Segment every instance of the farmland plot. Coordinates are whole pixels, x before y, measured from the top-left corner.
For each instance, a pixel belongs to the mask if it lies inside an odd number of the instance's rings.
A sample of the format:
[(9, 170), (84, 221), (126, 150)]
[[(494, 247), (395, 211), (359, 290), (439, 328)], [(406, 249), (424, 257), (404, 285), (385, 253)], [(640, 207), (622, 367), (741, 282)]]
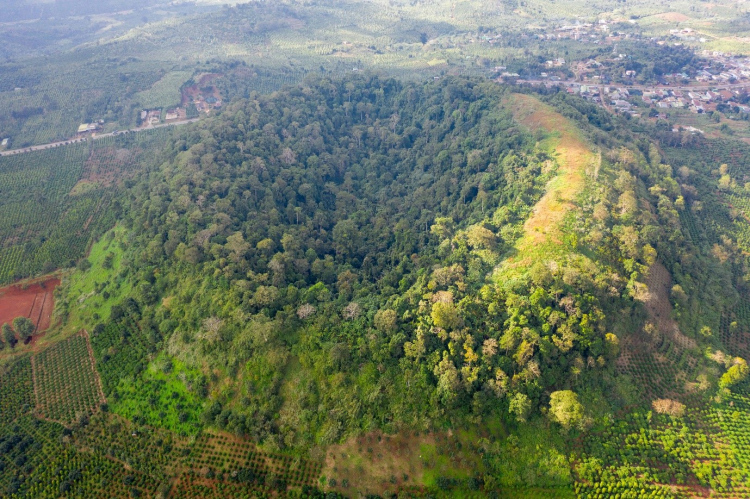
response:
[(100, 404), (105, 402), (98, 377), (93, 365), (93, 359), (90, 353), (87, 337), (82, 333), (45, 350), (33, 358), (35, 390), (38, 413), (48, 419), (66, 424), (73, 422), (96, 411)]

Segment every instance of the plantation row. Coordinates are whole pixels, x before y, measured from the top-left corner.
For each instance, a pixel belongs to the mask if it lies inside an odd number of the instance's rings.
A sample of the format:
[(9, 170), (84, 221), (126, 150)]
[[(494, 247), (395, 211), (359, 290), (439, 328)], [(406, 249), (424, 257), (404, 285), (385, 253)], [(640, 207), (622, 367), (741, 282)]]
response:
[(0, 493), (9, 498), (33, 498), (86, 497), (104, 498), (151, 497), (157, 492), (158, 484), (146, 475), (126, 470), (121, 464), (103, 457), (77, 451), (66, 443), (66, 431), (62, 426), (24, 416), (14, 425), (3, 426), (0, 430), (0, 445), (4, 459), (0, 465)]
[(37, 410), (44, 417), (65, 424), (69, 424), (96, 411), (104, 401), (100, 393), (98, 378), (90, 359), (86, 337), (78, 335), (59, 343), (43, 351), (34, 358), (34, 368), (37, 398)]
[(41, 273), (46, 273), (58, 268), (72, 266), (85, 252), (92, 240), (114, 225), (118, 216), (118, 209), (113, 188), (139, 168), (143, 161), (149, 160), (153, 151), (172, 131), (166, 128), (68, 145), (50, 149), (0, 158), (0, 259), (0, 284)]
[(5, 372), (0, 371), (0, 428), (6, 426), (15, 420), (20, 415), (30, 412), (34, 405), (34, 399), (32, 377), (31, 360), (27, 357), (16, 362), (6, 369)]
[[(99, 325), (92, 331), (91, 342), (96, 360), (96, 367), (101, 376), (103, 389), (113, 411), (138, 423), (167, 428), (183, 435), (198, 433), (201, 426), (200, 419), (203, 403), (196, 393), (187, 391), (183, 382), (174, 380), (174, 373), (167, 374), (149, 369), (149, 364), (154, 358), (157, 344), (161, 339), (161, 333), (153, 326), (141, 327), (138, 303), (129, 298), (121, 305), (113, 306), (112, 318), (104, 325)], [(186, 381), (190, 373), (184, 373)]]
[[(684, 494), (688, 496), (691, 486), (710, 487), (718, 497), (746, 497), (749, 492), (747, 486), (750, 476), (747, 457), (748, 450), (743, 433), (749, 420), (736, 411), (728, 414), (720, 409), (705, 408), (701, 409), (689, 409), (684, 417), (675, 417), (642, 411), (631, 414), (608, 429), (587, 439), (575, 469), (577, 477), (576, 490), (581, 497), (613, 497), (615, 493), (623, 497), (674, 497)], [(748, 399), (741, 396), (732, 396), (730, 401), (737, 402)], [(724, 407), (729, 407), (729, 399)]]
[[(642, 332), (638, 332), (633, 337), (628, 339), (633, 345), (623, 352), (618, 367), (619, 373), (629, 375), (643, 387), (647, 395), (652, 399), (668, 396), (685, 395), (686, 372), (691, 372), (692, 360), (686, 351), (679, 348), (668, 338), (663, 334), (654, 339)], [(646, 350), (645, 345), (660, 354), (660, 359), (655, 359), (652, 353)]]
[(91, 333), (91, 343), (96, 361), (96, 367), (100, 374), (105, 396), (109, 397), (113, 395), (122, 378), (135, 376), (144, 369), (149, 355), (155, 352), (155, 341), (151, 341), (141, 330), (137, 322), (140, 317), (137, 303), (133, 300), (129, 300), (122, 309), (124, 313), (121, 317), (113, 318), (104, 327), (98, 326)]
[(124, 419), (105, 412), (100, 412), (93, 416), (89, 424), (75, 430), (73, 434), (74, 441), (77, 446), (88, 449), (98, 455), (106, 456), (124, 463), (136, 470), (162, 481), (166, 480), (167, 474), (172, 472), (183, 462), (190, 451), (188, 441), (177, 438), (171, 431), (144, 426), (136, 426)]
[(314, 486), (322, 470), (321, 463), (293, 457), (287, 455), (266, 453), (261, 451), (251, 443), (236, 439), (230, 439), (226, 436), (203, 433), (198, 437), (186, 462), (186, 466), (197, 471), (204, 469), (211, 470), (212, 477), (217, 476), (227, 478), (234, 477), (240, 468), (245, 471), (246, 476), (262, 483), (274, 481), (296, 487), (305, 485)]

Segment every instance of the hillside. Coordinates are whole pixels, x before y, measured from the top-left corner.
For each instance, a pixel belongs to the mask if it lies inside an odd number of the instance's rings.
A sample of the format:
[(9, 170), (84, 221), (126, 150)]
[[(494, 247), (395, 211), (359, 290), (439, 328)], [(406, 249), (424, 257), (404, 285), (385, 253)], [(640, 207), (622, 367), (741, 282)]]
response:
[[(17, 497), (58, 497), (98, 490), (109, 495), (227, 497), (252, 493), (316, 497), (319, 489), (349, 496), (407, 491), (416, 495), (468, 492), (533, 497), (595, 497), (605, 491), (632, 496), (700, 496), (707, 487), (733, 498), (745, 494), (745, 452), (739, 437), (746, 403), (746, 344), (744, 222), (736, 207), (744, 204), (742, 151), (700, 142), (673, 149), (659, 130), (643, 130), (571, 96), (526, 93), (479, 79), (451, 78), (416, 84), (367, 74), (344, 79), (310, 78), (300, 86), (232, 102), (217, 116), (164, 135), (158, 153), (144, 135), (141, 155), (122, 164), (105, 161), (107, 175), (69, 174), (71, 192), (103, 192), (116, 201), (118, 221), (114, 229), (76, 237), (98, 239), (77, 269), (66, 273), (56, 295), (55, 327), (29, 345), (3, 345), (0, 443), (11, 458), (0, 471), (0, 486)], [(84, 171), (93, 171), (98, 153), (109, 159), (112, 149), (90, 148)], [(127, 172), (127, 182), (115, 182), (116, 172)]]

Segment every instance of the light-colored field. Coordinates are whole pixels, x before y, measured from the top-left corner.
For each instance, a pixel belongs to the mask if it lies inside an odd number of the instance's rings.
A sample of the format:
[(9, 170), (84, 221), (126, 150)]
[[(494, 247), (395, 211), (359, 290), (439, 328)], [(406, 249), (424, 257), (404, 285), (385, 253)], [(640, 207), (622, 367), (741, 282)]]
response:
[(532, 214), (524, 225), (525, 234), (516, 245), (521, 256), (525, 255), (542, 245), (549, 244), (562, 245), (561, 225), (566, 215), (574, 206), (574, 201), (585, 187), (587, 171), (600, 160), (586, 143), (581, 133), (573, 123), (549, 106), (530, 95), (514, 94), (508, 103), (516, 121), (533, 131), (540, 130), (549, 135), (543, 140), (543, 147), (553, 152), (558, 164), (558, 175), (549, 182), (546, 192), (535, 206)]

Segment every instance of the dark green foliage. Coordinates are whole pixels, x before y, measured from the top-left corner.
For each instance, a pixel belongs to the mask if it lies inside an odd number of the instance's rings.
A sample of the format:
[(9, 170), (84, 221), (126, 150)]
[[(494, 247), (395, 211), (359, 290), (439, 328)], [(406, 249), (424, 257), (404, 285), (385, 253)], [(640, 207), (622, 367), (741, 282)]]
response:
[(8, 425), (19, 416), (29, 411), (34, 405), (34, 399), (32, 381), (32, 372), (30, 359), (27, 357), (16, 362), (0, 371), (0, 427), (4, 427)]
[(33, 333), (35, 328), (33, 322), (29, 319), (25, 317), (18, 317), (13, 320), (13, 327), (20, 339), (20, 340), (25, 342)]
[(6, 323), (2, 324), (2, 338), (11, 348), (15, 347), (18, 340), (11, 326)]
[[(429, 410), (425, 393), (434, 392), (443, 344), (437, 338), (424, 346), (430, 359), (422, 369), (404, 356), (404, 350), (416, 340), (418, 295), (426, 292), (431, 268), (443, 261), (450, 266), (439, 286), (451, 287), (459, 300), (465, 292), (479, 290), (493, 265), (473, 252), (485, 249), (496, 259), (510, 250), (523, 222), (550, 173), (540, 174), (548, 154), (534, 146), (535, 139), (519, 130), (501, 106), (504, 89), (476, 80), (458, 79), (422, 86), (371, 77), (341, 81), (313, 80), (301, 88), (232, 105), (203, 131), (186, 134), (167, 148), (165, 155), (182, 154), (149, 173), (148, 182), (134, 186), (128, 223), (135, 243), (129, 257), (141, 271), (134, 282), (143, 307), (158, 305), (160, 296), (176, 294), (163, 335), (180, 329), (181, 340), (213, 363), (220, 362), (228, 375), (245, 379), (237, 394), (247, 402), (204, 420), (262, 440), (281, 430), (271, 419), (281, 403), (278, 392), (285, 381), (282, 372), (292, 356), (297, 358), (316, 382), (298, 392), (304, 405), (321, 396), (325, 404), (334, 404), (337, 397), (362, 397), (356, 393), (334, 395), (325, 387), (337, 372), (374, 387), (388, 379), (409, 379), (420, 398), (396, 393), (395, 387), (365, 406), (370, 419), (381, 419), (382, 403), (393, 404), (404, 417)], [(458, 330), (483, 324), (499, 331), (507, 317), (501, 312), (491, 318), (468, 303), (433, 316), (438, 327)], [(323, 441), (334, 442), (345, 428), (361, 424), (362, 414), (349, 414), (340, 421), (324, 421), (309, 414), (302, 424)], [(479, 383), (464, 390), (442, 384), (435, 394), (451, 410), (478, 391), (487, 398)], [(114, 324), (106, 327), (110, 339), (94, 348), (100, 353), (114, 346)], [(436, 233), (433, 226), (438, 219), (461, 221)], [(249, 323), (235, 322), (225, 311), (233, 309), (251, 319)], [(126, 317), (122, 307), (115, 306), (110, 317), (116, 324)], [(139, 365), (137, 349), (127, 349), (132, 369)], [(494, 366), (482, 366), (482, 379), (495, 378)], [(561, 376), (550, 372), (545, 384)], [(112, 389), (104, 371), (105, 392)], [(158, 277), (148, 269), (161, 267)]]

